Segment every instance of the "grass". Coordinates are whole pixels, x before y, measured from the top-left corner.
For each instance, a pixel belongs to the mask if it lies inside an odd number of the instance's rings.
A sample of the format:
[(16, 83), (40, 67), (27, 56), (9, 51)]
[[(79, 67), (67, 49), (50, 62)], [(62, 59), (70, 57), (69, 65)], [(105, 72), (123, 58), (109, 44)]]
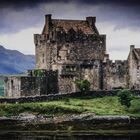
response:
[(8, 116), (17, 115), (24, 112), (28, 112), (36, 114), (56, 115), (65, 114), (90, 113), (94, 113), (97, 115), (127, 115), (140, 117), (140, 99), (138, 98), (134, 98), (131, 103), (132, 103), (131, 107), (128, 109), (127, 109), (118, 102), (118, 97), (116, 96), (112, 97), (106, 96), (107, 97), (97, 98), (90, 98), (86, 99), (80, 98), (75, 98), (65, 99), (57, 101), (53, 101), (36, 103), (31, 103), (13, 104), (0, 104), (0, 116)]

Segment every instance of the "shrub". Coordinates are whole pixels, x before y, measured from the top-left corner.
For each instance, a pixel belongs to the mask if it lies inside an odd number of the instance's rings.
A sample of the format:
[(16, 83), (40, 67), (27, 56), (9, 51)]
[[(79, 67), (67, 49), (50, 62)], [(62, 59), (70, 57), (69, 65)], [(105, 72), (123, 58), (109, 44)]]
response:
[(120, 103), (128, 108), (131, 106), (131, 101), (133, 98), (132, 97), (132, 93), (127, 89), (123, 89), (118, 92), (119, 101)]
[(131, 107), (129, 109), (130, 112), (133, 113), (140, 113), (140, 99), (134, 99), (131, 103)]
[(90, 86), (91, 86), (90, 82), (87, 80), (77, 79), (74, 81), (77, 87), (78, 87), (81, 92), (85, 92), (90, 90)]
[(41, 77), (45, 76), (42, 70), (41, 69), (37, 69), (34, 71), (35, 75), (35, 76), (40, 77)]

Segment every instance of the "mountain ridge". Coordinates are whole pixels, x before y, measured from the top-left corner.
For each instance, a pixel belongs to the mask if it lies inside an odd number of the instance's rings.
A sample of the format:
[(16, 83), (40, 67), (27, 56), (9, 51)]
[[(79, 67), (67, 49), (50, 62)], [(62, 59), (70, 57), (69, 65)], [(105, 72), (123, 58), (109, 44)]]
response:
[(35, 56), (33, 55), (26, 55), (16, 50), (13, 50), (7, 49), (1, 45), (0, 46), (0, 74), (17, 74), (26, 72), (29, 69), (34, 69), (35, 67)]

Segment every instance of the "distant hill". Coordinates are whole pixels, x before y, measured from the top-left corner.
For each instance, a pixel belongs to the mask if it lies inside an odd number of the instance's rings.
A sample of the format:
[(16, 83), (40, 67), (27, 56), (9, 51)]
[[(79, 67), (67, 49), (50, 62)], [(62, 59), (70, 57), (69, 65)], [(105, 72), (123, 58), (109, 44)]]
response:
[(34, 69), (35, 65), (35, 56), (33, 55), (25, 55), (22, 53), (16, 50), (11, 50), (7, 49), (0, 45), (0, 74), (17, 74), (25, 72), (29, 69)]

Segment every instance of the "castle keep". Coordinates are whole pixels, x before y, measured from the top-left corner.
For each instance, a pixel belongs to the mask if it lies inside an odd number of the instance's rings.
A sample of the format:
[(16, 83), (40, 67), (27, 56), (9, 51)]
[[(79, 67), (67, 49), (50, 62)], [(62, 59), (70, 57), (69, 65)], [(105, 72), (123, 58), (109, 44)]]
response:
[(75, 78), (88, 79), (91, 83), (91, 90), (98, 89), (103, 89), (103, 69), (102, 64), (105, 56), (106, 46), (106, 36), (104, 35), (100, 35), (95, 25), (96, 19), (95, 17), (87, 17), (86, 20), (67, 20), (53, 19), (52, 20), (51, 15), (46, 15), (45, 18), (45, 24), (43, 29), (42, 34), (36, 34), (34, 35), (34, 39), (36, 50), (36, 69), (57, 70), (58, 70), (59, 80), (58, 82), (59, 86), (59, 92), (62, 93), (70, 92), (74, 92), (76, 89), (74, 82)]
[[(10, 97), (19, 96), (17, 97), (24, 96), (39, 95), (53, 93), (61, 93), (59, 94), (74, 92), (78, 90), (74, 82), (76, 78), (83, 79), (87, 79), (91, 84), (90, 90), (110, 90), (116, 88), (131, 88), (140, 89), (140, 79), (139, 75), (140, 63), (140, 50), (131, 45), (128, 60), (123, 61), (117, 60), (114, 62), (111, 61), (108, 54), (106, 54), (106, 35), (101, 35), (96, 27), (96, 17), (88, 17), (84, 20), (72, 20), (56, 19), (52, 19), (52, 15), (45, 15), (45, 24), (43, 29), (42, 34), (35, 34), (34, 37), (36, 60), (36, 70), (28, 71), (28, 76), (19, 78), (13, 77), (9, 77), (5, 82), (5, 95)], [(26, 87), (32, 87), (31, 89)]]

